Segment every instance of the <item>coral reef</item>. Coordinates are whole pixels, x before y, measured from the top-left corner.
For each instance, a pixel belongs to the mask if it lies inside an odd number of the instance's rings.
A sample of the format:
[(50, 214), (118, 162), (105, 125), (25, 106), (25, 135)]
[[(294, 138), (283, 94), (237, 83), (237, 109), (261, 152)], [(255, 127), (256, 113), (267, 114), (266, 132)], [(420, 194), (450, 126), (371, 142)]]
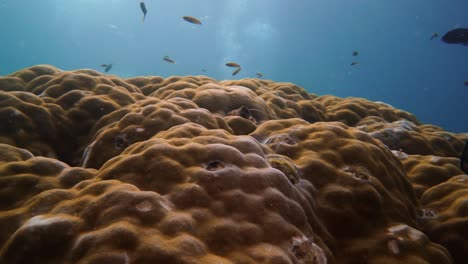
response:
[(468, 250), (468, 198), (468, 175), (457, 175), (440, 184), (429, 189), (421, 196), (421, 205), (424, 209), (423, 214), (424, 212), (423, 230), (435, 241), (448, 249), (456, 263), (465, 263)]
[(424, 156), (420, 155), (407, 155), (406, 153), (399, 151), (393, 151), (400, 159), (407, 174), (410, 179), (417, 197), (420, 198), (427, 189), (442, 183), (457, 175), (463, 174), (459, 166), (460, 161), (458, 158), (450, 157), (443, 157), (431, 155)]
[(468, 135), (449, 133), (438, 127), (420, 123), (415, 116), (386, 104), (362, 99), (315, 95), (294, 84), (255, 79), (217, 81), (205, 76), (168, 77), (143, 76), (125, 79), (88, 70), (63, 71), (48, 65), (37, 65), (0, 78), (0, 263), (213, 263), (246, 264), (405, 263), (463, 263), (468, 252), (467, 176), (459, 169), (458, 158)]
[(413, 123), (420, 126), (420, 124), (416, 117), (409, 113), (398, 109), (396, 109), (389, 105), (382, 102), (373, 102), (365, 100), (361, 98), (340, 98), (333, 96), (323, 96), (316, 99), (326, 107), (328, 119), (331, 121), (339, 121), (351, 126), (355, 126), (361, 121), (367, 117), (378, 117), (387, 122), (392, 122), (402, 120)]
[(59, 106), (55, 104), (45, 102), (41, 97), (27, 92), (19, 91), (14, 91), (6, 92), (0, 89), (0, 143), (8, 144), (26, 149), (37, 155), (54, 158), (59, 158), (66, 161), (69, 160), (68, 154), (72, 148), (70, 133), (71, 122), (67, 119), (65, 111)]
[(400, 150), (408, 154), (431, 155), (447, 157), (458, 157), (463, 149), (464, 144), (468, 139), (466, 134), (455, 135), (445, 131), (438, 127), (430, 125), (416, 125), (416, 123), (404, 119), (390, 122), (378, 117), (372, 116), (364, 118), (356, 124), (356, 127), (368, 133), (381, 141), (391, 149), (400, 151)]

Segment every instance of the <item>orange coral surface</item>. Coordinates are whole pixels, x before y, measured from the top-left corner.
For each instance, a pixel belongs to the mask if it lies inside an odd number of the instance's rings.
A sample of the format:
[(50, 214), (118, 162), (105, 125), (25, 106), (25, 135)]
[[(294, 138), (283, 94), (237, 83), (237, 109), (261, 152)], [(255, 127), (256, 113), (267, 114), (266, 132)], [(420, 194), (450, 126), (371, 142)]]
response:
[(380, 102), (373, 102), (360, 98), (342, 98), (312, 94), (294, 84), (255, 79), (220, 81), (204, 76), (168, 77), (137, 77), (126, 79), (89, 70), (64, 71), (48, 65), (37, 65), (0, 78), (0, 263), (172, 263), (293, 264), (356, 263), (464, 263), (468, 254), (468, 177), (459, 169), (458, 158), (468, 135), (449, 133), (436, 126), (422, 124), (411, 114)]

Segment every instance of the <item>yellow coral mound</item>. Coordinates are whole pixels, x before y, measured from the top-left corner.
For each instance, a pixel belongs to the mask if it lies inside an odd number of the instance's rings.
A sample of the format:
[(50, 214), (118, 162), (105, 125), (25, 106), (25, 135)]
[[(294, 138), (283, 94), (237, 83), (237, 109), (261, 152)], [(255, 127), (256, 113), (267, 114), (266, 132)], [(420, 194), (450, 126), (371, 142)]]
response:
[(204, 76), (140, 77), (125, 79), (88, 70), (63, 71), (49, 65), (37, 65), (0, 78), (0, 263), (263, 263), (267, 264), (382, 263), (462, 263), (468, 253), (466, 176), (458, 167), (458, 158), (468, 135), (450, 133), (432, 125), (423, 125), (412, 115), (383, 103), (357, 98), (342, 98), (312, 94), (294, 84), (255, 79), (220, 81)]

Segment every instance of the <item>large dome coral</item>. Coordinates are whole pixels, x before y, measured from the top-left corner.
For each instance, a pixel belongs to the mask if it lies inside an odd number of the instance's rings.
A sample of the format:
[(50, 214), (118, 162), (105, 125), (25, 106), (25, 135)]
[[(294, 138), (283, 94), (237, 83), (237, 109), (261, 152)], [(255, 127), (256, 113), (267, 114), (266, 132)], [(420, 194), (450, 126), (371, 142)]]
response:
[(360, 98), (343, 98), (315, 95), (294, 84), (255, 79), (220, 81), (204, 76), (169, 77), (143, 76), (125, 79), (88, 70), (63, 71), (49, 65), (37, 65), (0, 78), (0, 263), (230, 263), (235, 264), (414, 263), (462, 263), (468, 252), (466, 234), (466, 176), (458, 167), (458, 158), (468, 134), (454, 134), (428, 124), (421, 124), (414, 115), (380, 102), (373, 102)]

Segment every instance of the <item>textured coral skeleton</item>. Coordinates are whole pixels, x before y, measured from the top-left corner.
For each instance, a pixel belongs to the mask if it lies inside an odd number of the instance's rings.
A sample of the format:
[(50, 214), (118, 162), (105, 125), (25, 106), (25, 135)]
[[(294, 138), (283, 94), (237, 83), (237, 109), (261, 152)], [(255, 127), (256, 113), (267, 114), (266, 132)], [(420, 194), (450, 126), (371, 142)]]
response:
[(468, 134), (454, 134), (428, 124), (422, 124), (411, 114), (382, 103), (362, 99), (315, 95), (294, 84), (252, 79), (218, 81), (205, 76), (139, 77), (125, 79), (88, 70), (63, 71), (48, 65), (37, 65), (0, 78), (0, 263), (269, 263), (274, 264), (373, 263), (463, 263), (468, 253), (468, 177), (459, 169), (458, 158)]

